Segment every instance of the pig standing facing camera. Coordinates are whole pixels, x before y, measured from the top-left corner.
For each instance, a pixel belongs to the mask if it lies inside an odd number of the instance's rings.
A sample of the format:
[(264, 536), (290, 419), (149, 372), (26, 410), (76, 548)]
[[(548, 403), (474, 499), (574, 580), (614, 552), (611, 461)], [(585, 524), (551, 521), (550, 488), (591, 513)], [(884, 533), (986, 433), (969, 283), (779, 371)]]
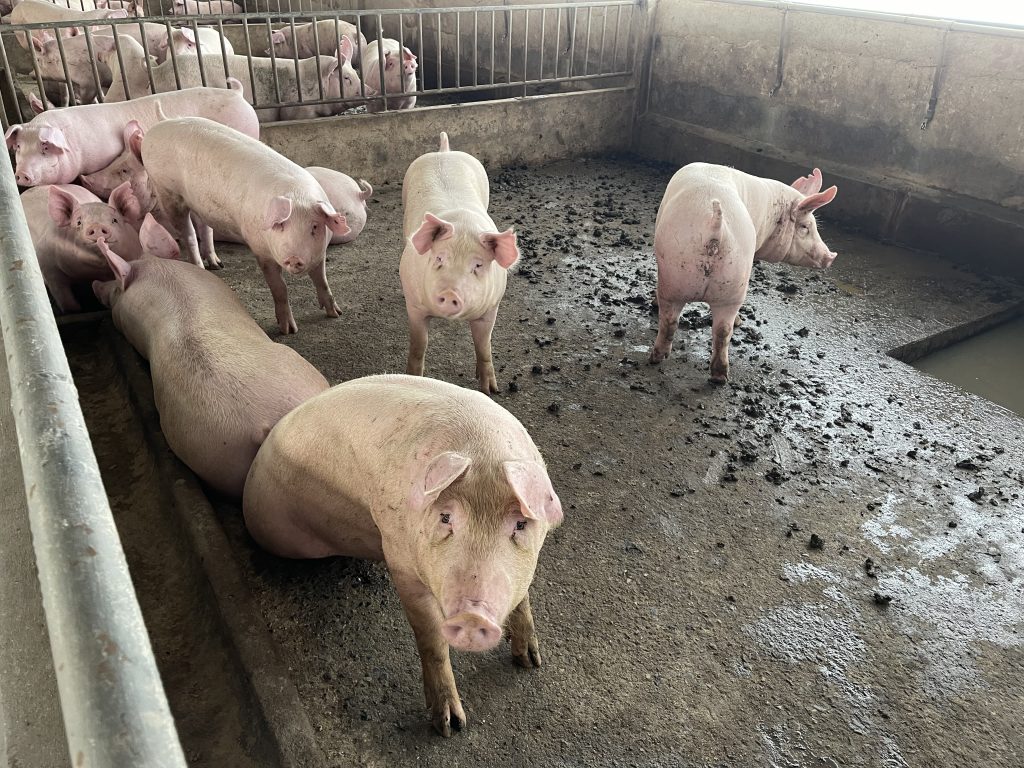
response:
[(257, 542), (273, 553), (291, 558), (317, 558), (338, 555), (384, 560), (415, 635), (421, 661), (425, 694), (434, 727), (446, 737), (467, 722), (449, 658), (449, 647), (479, 652), (495, 647), (507, 625), (514, 661), (529, 669), (542, 663), (528, 593), (546, 533), (562, 521), (563, 511), (540, 454), (527, 431), (514, 416), (482, 394), (436, 380), (398, 375), (377, 375), (349, 381), (316, 396), (281, 419), (262, 446), (246, 480), (243, 504), (246, 526)]
[(744, 302), (754, 259), (817, 268), (827, 268), (835, 258), (818, 234), (813, 211), (831, 202), (838, 192), (835, 185), (821, 193), (822, 179), (819, 169), (789, 185), (770, 179), (756, 177), (728, 167), (695, 162), (680, 169), (670, 181), (658, 211), (654, 245), (658, 268), (659, 332), (649, 360), (656, 364), (669, 356), (682, 308), (690, 301), (708, 302), (713, 317), (713, 346), (710, 370), (713, 383), (724, 383), (728, 378), (728, 347), (740, 307)]
[(476, 354), (476, 371), (480, 389), (485, 393), (496, 393), (498, 389), (491, 353), (491, 336), (499, 304), (505, 292), (508, 270), (520, 257), (513, 229), (499, 232), (487, 212), (489, 201), (489, 185), (486, 173), (480, 162), (467, 153), (449, 151), (448, 135), (441, 133), (439, 151), (421, 155), (409, 166), (403, 182), (404, 228), (406, 243), (400, 262), (400, 275), (408, 313), (410, 335), (407, 374), (423, 375), (428, 335), (428, 322), (433, 317), (468, 320)]

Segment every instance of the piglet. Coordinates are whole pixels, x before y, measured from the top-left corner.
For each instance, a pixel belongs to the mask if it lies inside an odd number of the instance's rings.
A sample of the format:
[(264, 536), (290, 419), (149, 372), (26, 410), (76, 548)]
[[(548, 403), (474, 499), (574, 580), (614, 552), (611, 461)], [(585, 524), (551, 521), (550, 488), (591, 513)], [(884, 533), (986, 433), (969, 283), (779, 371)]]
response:
[(505, 292), (508, 270), (520, 257), (513, 229), (499, 232), (487, 212), (489, 201), (489, 185), (486, 173), (480, 162), (467, 153), (449, 151), (448, 135), (440, 133), (440, 151), (422, 155), (409, 166), (404, 179), (403, 189), (405, 246), (400, 263), (400, 274), (410, 326), (410, 346), (406, 373), (423, 375), (430, 317), (469, 321), (476, 355), (476, 371), (480, 389), (486, 393), (496, 393), (498, 388), (491, 355), (491, 336), (499, 304)]
[[(396, 40), (384, 38), (380, 49), (376, 40), (370, 42), (367, 46), (362, 58), (363, 79), (367, 87), (379, 93), (395, 94), (406, 93), (414, 93), (417, 89), (416, 74), (417, 66), (417, 58), (409, 48), (403, 46)], [(415, 94), (386, 99), (388, 109), (408, 109), (415, 106), (416, 100)], [(378, 112), (381, 108), (379, 100), (371, 100), (366, 108), (370, 112)], [(381, 85), (381, 66), (384, 70), (384, 89)], [(380, 50), (384, 54), (382, 63)]]
[(655, 229), (655, 252), (658, 268), (659, 332), (649, 360), (656, 364), (669, 356), (680, 313), (687, 302), (702, 301), (709, 303), (713, 318), (712, 337), (711, 382), (724, 383), (728, 378), (728, 347), (740, 307), (744, 302), (754, 259), (817, 268), (829, 267), (836, 256), (819, 237), (813, 212), (836, 198), (837, 187), (833, 186), (821, 193), (822, 179), (819, 169), (788, 186), (775, 180), (756, 177), (729, 167), (695, 162), (680, 169), (670, 181), (658, 212)]
[(367, 202), (373, 193), (373, 187), (363, 179), (356, 181), (344, 173), (321, 167), (312, 166), (305, 168), (320, 185), (326, 194), (329, 201), (334, 208), (345, 216), (350, 232), (345, 235), (332, 234), (330, 244), (347, 243), (353, 241), (363, 230), (367, 216)]
[(140, 158), (157, 199), (161, 217), (175, 235), (184, 239), (194, 264), (201, 264), (196, 234), (188, 213), (194, 212), (206, 226), (229, 239), (246, 243), (256, 257), (273, 296), (277, 318), (282, 334), (297, 332), (297, 326), (288, 303), (283, 269), (293, 274), (309, 274), (315, 286), (319, 303), (330, 318), (341, 314), (327, 283), (325, 253), (331, 234), (346, 235), (349, 231), (345, 217), (334, 209), (322, 188), (308, 172), (257, 140), (202, 117), (161, 121), (147, 132), (141, 142)]
[(92, 283), (94, 292), (101, 302), (112, 309), (114, 324), (149, 363), (161, 428), (173, 452), (211, 487), (228, 496), (240, 498), (249, 468), (262, 442), (280, 418), (306, 400), (328, 388), (326, 379), (293, 349), (271, 341), (250, 316), (236, 295), (224, 282), (200, 268), (178, 261), (178, 246), (168, 232), (147, 213), (141, 234), (144, 258), (130, 263), (108, 248), (103, 249), (116, 280)]
[(362, 53), (367, 47), (367, 41), (355, 25), (341, 20), (332, 18), (308, 23), (295, 25), (294, 43), (291, 24), (287, 24), (279, 29), (273, 30), (270, 35), (270, 47), (265, 50), (266, 56), (272, 53), (277, 57), (304, 59), (318, 55), (334, 55), (344, 38), (348, 38), (352, 46), (352, 62), (358, 64)]
[(314, 397), (280, 420), (260, 450), (246, 480), (242, 504), (247, 528), (260, 545), (278, 555), (297, 559), (340, 555), (385, 561), (415, 635), (432, 724), (444, 737), (467, 723), (449, 658), (449, 648), (481, 652), (495, 647), (507, 626), (514, 660), (523, 667), (540, 667), (541, 659), (528, 593), (546, 533), (561, 522), (563, 513), (542, 458), (526, 429), (514, 416), (482, 394), (436, 380), (396, 375), (379, 375), (348, 381)]
[(125, 182), (112, 191), (109, 205), (80, 186), (62, 185), (35, 187), (22, 192), (21, 200), (44, 281), (61, 312), (79, 311), (81, 307), (73, 292), (73, 286), (110, 277), (110, 271), (99, 247), (99, 242), (106, 242), (123, 253), (125, 259), (136, 259), (142, 254), (138, 233), (142, 218), (139, 203), (132, 193), (129, 184)]

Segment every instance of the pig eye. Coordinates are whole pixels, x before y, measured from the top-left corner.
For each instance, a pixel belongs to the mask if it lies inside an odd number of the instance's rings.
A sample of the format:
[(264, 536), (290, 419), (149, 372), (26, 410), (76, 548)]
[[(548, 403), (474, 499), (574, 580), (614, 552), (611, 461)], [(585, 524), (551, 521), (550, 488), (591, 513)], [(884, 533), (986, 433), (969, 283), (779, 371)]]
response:
[(440, 519), (441, 523), (446, 525), (450, 524), (450, 520), (451, 516), (450, 513), (440, 513)]
[(809, 233), (809, 227), (806, 225), (801, 225), (800, 230), (800, 234), (805, 235)]
[(118, 219), (117, 218), (113, 218), (112, 221), (113, 224), (117, 224), (118, 223)]
[(522, 531), (526, 529), (527, 525), (527, 520), (519, 520), (516, 522), (515, 529), (517, 531)]
[(311, 231), (311, 235), (315, 236), (317, 233), (318, 227), (315, 223), (312, 227)]

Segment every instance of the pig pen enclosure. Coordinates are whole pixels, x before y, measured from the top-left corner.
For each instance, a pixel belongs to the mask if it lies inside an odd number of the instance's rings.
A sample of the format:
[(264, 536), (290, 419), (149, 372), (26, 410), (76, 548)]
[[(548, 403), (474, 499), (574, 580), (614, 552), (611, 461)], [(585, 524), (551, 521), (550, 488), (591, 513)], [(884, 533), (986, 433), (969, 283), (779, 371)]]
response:
[[(212, 19), (237, 54), (260, 56), (273, 29), (322, 18), (356, 23), (368, 41), (398, 38), (418, 56), (415, 109), (389, 110), (384, 97), (329, 98), (316, 88), (285, 106), (331, 103), (337, 116), (262, 123), (260, 139), (299, 164), (334, 167), (374, 184), (366, 227), (354, 242), (328, 248), (327, 272), (342, 314), (326, 319), (308, 280), (288, 281), (299, 333), (280, 335), (270, 294), (246, 246), (219, 244), (224, 279), (270, 337), (302, 354), (333, 384), (403, 368), (409, 339), (397, 263), (403, 247), (401, 181), (410, 160), (436, 148), (440, 130), (488, 167), (494, 222), (518, 232), (520, 252), (493, 332), (499, 403), (523, 422), (542, 452), (566, 515), (541, 552), (531, 592), (544, 666), (530, 671), (513, 666), (507, 641), (485, 654), (451, 654), (469, 725), (450, 739), (436, 737), (426, 716), (415, 641), (384, 565), (352, 559), (289, 561), (262, 552), (245, 530), (239, 504), (210, 492), (172, 455), (162, 435), (147, 367), (101, 310), (60, 317), (57, 347), (45, 345), (51, 315), (26, 237), (9, 220), (19, 209), (13, 175), (4, 169), (2, 312), (6, 364), (0, 434), (4, 504), (0, 545), (0, 755), (26, 767), (70, 764), (208, 766), (1017, 766), (1024, 763), (1021, 620), (1024, 525), (1023, 417), (906, 364), (981, 330), (1019, 317), (1024, 309), (1021, 140), (1024, 100), (1014, 74), (1024, 62), (1024, 43), (1016, 29), (811, 9), (782, 2), (628, 2), (432, 8), (253, 6)], [(699, 159), (787, 181), (817, 165), (841, 190), (819, 224), (838, 260), (825, 272), (757, 262), (732, 345), (731, 381), (709, 385), (710, 318), (705, 304), (685, 309), (673, 356), (654, 367), (647, 360), (657, 329), (653, 224), (665, 185), (678, 166)], [(4, 127), (30, 119), (32, 90), (59, 106), (63, 98), (4, 27)], [(473, 388), (475, 359), (465, 325), (436, 321), (432, 327), (426, 374)], [(159, 17), (156, 23), (201, 29), (212, 17)], [(1024, 356), (1019, 336), (1002, 354)], [(74, 426), (78, 400), (89, 435)]]

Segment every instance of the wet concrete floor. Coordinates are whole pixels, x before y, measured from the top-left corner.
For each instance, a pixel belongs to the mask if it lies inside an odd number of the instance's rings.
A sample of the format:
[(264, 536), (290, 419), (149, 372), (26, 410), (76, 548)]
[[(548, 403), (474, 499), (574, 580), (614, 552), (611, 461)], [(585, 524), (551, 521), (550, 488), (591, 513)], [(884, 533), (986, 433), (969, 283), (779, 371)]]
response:
[[(999, 309), (1024, 296), (1024, 289), (822, 225), (838, 260), (826, 273), (758, 264), (731, 352), (732, 380), (722, 388), (707, 384), (710, 332), (706, 306), (687, 307), (672, 357), (656, 368), (646, 363), (658, 322), (650, 300), (656, 276), (651, 244), (655, 210), (673, 169), (614, 159), (502, 171), (492, 178), (492, 213), (499, 226), (516, 225), (524, 254), (501, 308), (493, 346), (503, 405), (525, 423), (544, 455), (567, 514), (542, 551), (532, 596), (545, 665), (534, 672), (514, 668), (507, 643), (487, 655), (453, 654), (457, 680), (470, 719), (467, 731), (443, 741), (428, 728), (413, 637), (383, 566), (344, 558), (297, 563), (267, 555), (246, 536), (238, 506), (217, 501), (218, 514), (331, 766), (1018, 766), (1024, 764), (1022, 619), (1024, 554), (1024, 419), (885, 355), (890, 348)], [(373, 373), (404, 371), (407, 327), (397, 269), (402, 244), (400, 189), (382, 184), (360, 240), (332, 250), (327, 272), (344, 315), (324, 319), (307, 279), (289, 283), (299, 334), (279, 339), (304, 355), (334, 383)], [(427, 374), (473, 387), (473, 355), (467, 327), (434, 322)], [(269, 292), (245, 248), (222, 246), (223, 276), (272, 336), (277, 337)]]

